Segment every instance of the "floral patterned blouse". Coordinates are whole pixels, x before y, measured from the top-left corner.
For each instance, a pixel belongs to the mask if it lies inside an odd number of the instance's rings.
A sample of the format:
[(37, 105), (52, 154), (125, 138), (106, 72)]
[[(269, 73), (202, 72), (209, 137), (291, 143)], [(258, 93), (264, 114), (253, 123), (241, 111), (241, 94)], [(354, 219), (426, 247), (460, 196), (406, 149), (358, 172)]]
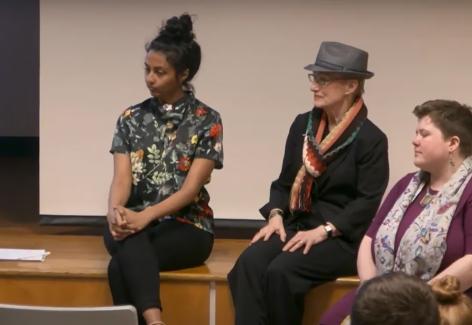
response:
[[(203, 158), (215, 161), (215, 168), (220, 169), (223, 165), (223, 149), (222, 145), (223, 133), (222, 123), (219, 113), (201, 102), (190, 93), (173, 105), (161, 105), (157, 99), (150, 98), (139, 104), (132, 106), (125, 110), (118, 119), (110, 153), (128, 153), (131, 159), (132, 171), (132, 187), (131, 194), (126, 207), (136, 211), (140, 211), (149, 206), (159, 203), (179, 190), (182, 186), (194, 158)], [(192, 224), (213, 234), (213, 212), (209, 205), (209, 194), (203, 186), (199, 193), (193, 202), (176, 213), (164, 218), (173, 218), (179, 221)]]

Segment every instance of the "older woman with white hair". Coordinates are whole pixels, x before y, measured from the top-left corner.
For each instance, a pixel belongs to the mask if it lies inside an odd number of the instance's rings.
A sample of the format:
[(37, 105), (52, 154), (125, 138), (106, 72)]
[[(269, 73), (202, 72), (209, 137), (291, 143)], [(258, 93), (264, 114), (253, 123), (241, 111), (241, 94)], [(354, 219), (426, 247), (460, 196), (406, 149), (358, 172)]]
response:
[(323, 42), (314, 63), (305, 67), (309, 72), (310, 88), (314, 95), (314, 108), (296, 117), (290, 129), (286, 144), (281, 174), (271, 185), (269, 202), (259, 210), (268, 223), (253, 237), (251, 245), (242, 253), (228, 277), (235, 308), (236, 324), (241, 325), (280, 324), (301, 325), (304, 295), (310, 288), (342, 276), (355, 274), (355, 260), (358, 246), (379, 205), (388, 181), (387, 137), (367, 118), (367, 109), (363, 100), (364, 80), (372, 77), (373, 73), (367, 70), (368, 53), (362, 50), (339, 42)]

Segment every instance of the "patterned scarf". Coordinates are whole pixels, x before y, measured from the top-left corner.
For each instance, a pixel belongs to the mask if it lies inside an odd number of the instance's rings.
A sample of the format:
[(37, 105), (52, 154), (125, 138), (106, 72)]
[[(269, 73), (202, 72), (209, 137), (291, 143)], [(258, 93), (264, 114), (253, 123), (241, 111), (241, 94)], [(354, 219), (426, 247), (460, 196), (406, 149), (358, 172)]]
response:
[(423, 172), (417, 172), (410, 181), (406, 189), (398, 199), (380, 226), (374, 241), (374, 251), (378, 275), (394, 271), (402, 271), (408, 274), (417, 276), (425, 281), (429, 280), (437, 273), (446, 250), (446, 238), (450, 224), (458, 203), (465, 188), (472, 176), (472, 157), (468, 157), (436, 196), (426, 204), (421, 212), (411, 225), (409, 226), (399, 244), (396, 256), (394, 256), (394, 246), (397, 230), (406, 210), (422, 190), (426, 183), (423, 176)]
[[(303, 163), (297, 174), (291, 189), (290, 198), (290, 212), (310, 212), (312, 200), (311, 195), (315, 178), (320, 176), (326, 169), (328, 165), (342, 150), (353, 142), (367, 116), (367, 110), (363, 103), (363, 99), (359, 98), (345, 114), (342, 119), (328, 134), (321, 142), (321, 140), (326, 128), (328, 122), (326, 112), (323, 111), (320, 119), (318, 125), (313, 125), (313, 123), (316, 107), (312, 112), (309, 117), (305, 134), (302, 155), (302, 159)], [(316, 136), (313, 134), (316, 129)]]

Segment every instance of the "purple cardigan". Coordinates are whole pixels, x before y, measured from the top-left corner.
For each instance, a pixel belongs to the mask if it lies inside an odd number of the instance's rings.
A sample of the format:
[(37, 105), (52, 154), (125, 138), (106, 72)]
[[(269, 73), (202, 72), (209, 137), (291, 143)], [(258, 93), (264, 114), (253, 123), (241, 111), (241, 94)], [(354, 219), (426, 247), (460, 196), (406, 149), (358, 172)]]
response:
[[(438, 272), (442, 271), (455, 261), (467, 254), (472, 254), (472, 179), (466, 186), (458, 204), (449, 228), (446, 240), (447, 248)], [(384, 219), (397, 200), (406, 188), (414, 173), (411, 173), (402, 178), (391, 190), (383, 203), (366, 234), (370, 238), (374, 239), (377, 232)], [(419, 203), (426, 192), (424, 189), (406, 211), (398, 229), (395, 240), (395, 250), (398, 245), (406, 230), (420, 213), (422, 209)], [(372, 251), (374, 241), (373, 239), (372, 244)]]
[[(457, 207), (449, 228), (446, 240), (447, 248), (438, 272), (442, 271), (455, 261), (467, 254), (472, 254), (472, 179), (466, 186)], [(407, 186), (414, 173), (411, 173), (402, 178), (390, 191), (372, 222), (366, 234), (370, 238), (374, 239), (379, 227), (388, 213)], [(338, 302), (327, 312), (322, 317), (320, 321), (320, 325), (331, 325), (338, 324), (350, 313), (355, 297), (355, 289)], [(419, 203), (424, 195), (424, 191), (422, 191), (406, 211), (404, 216), (398, 228), (395, 240), (395, 247), (397, 247), (403, 235), (408, 227), (420, 213), (421, 209)], [(465, 292), (472, 299), (472, 287)], [(373, 239), (372, 242), (372, 254), (374, 261), (373, 246)]]

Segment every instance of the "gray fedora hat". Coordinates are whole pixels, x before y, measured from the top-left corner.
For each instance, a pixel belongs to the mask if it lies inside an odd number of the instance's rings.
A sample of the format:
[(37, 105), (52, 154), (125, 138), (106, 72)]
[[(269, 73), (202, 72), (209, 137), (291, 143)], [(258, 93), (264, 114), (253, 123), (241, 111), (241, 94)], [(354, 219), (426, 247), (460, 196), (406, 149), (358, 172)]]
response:
[(368, 56), (367, 52), (357, 48), (338, 42), (322, 42), (315, 61), (313, 64), (305, 66), (305, 69), (316, 72), (330, 72), (363, 78), (364, 79), (369, 79), (375, 74), (367, 70)]

